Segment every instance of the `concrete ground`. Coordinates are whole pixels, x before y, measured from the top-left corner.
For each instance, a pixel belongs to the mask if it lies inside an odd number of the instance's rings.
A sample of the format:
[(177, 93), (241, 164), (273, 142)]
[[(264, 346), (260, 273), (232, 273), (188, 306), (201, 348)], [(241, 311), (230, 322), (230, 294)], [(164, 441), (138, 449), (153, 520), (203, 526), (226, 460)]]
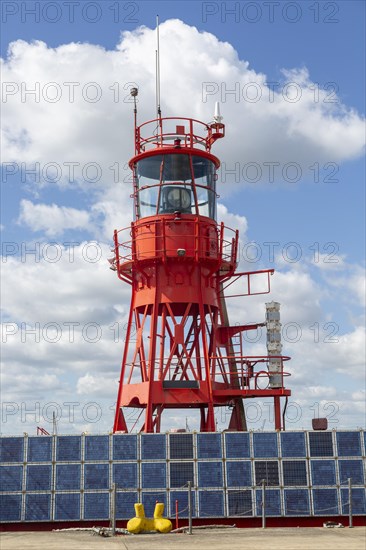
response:
[(352, 529), (346, 528), (327, 529), (323, 528), (299, 528), (237, 529), (233, 528), (223, 529), (197, 530), (193, 529), (193, 534), (157, 534), (121, 535), (114, 538), (104, 538), (98, 535), (87, 532), (6, 532), (1, 534), (0, 543), (1, 550), (90, 550), (98, 549), (105, 550), (235, 550), (366, 550), (366, 527), (356, 527)]

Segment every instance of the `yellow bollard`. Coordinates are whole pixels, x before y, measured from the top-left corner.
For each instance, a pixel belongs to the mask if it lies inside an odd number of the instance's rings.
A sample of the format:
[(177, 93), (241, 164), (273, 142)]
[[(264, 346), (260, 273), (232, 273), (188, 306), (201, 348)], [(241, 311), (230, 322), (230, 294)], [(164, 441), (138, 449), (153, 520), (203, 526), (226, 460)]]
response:
[(135, 517), (130, 519), (127, 524), (127, 529), (130, 533), (137, 534), (146, 531), (157, 531), (163, 533), (167, 533), (171, 531), (172, 527), (172, 523), (167, 518), (163, 518), (162, 516), (164, 512), (164, 503), (156, 503), (154, 514), (154, 518), (145, 518), (144, 506), (140, 503), (135, 503), (134, 507), (135, 509)]
[(127, 530), (132, 533), (136, 534), (142, 532), (144, 529), (145, 516), (144, 509), (143, 505), (140, 503), (135, 503), (134, 507), (135, 509), (135, 517), (129, 520), (127, 524)]
[(162, 518), (164, 511), (164, 503), (156, 503), (155, 509), (154, 512), (154, 520), (155, 530), (161, 533), (167, 533), (171, 531), (172, 529), (172, 525), (171, 521), (166, 518)]

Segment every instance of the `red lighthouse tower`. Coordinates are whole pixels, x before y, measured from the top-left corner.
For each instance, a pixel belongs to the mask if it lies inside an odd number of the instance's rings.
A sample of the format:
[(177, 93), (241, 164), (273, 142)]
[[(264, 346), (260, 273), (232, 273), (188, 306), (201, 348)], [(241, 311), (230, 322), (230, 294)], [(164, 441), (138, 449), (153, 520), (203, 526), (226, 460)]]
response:
[[(289, 358), (273, 354), (269, 356), (245, 357), (241, 336), (244, 331), (256, 329), (266, 323), (229, 326), (224, 290), (242, 276), (246, 284), (242, 295), (254, 294), (252, 280), (258, 272), (266, 278), (266, 294), (273, 270), (245, 273), (236, 272), (239, 233), (216, 221), (216, 173), (221, 163), (211, 152), (212, 145), (225, 134), (225, 128), (217, 108), (213, 123), (207, 124), (187, 118), (159, 118), (137, 126), (135, 102), (135, 154), (129, 163), (133, 176), (134, 220), (129, 228), (114, 232), (115, 256), (113, 266), (121, 280), (131, 285), (132, 294), (116, 409), (114, 431), (128, 431), (124, 407), (140, 409), (143, 432), (160, 432), (162, 414), (165, 409), (199, 409), (201, 431), (215, 431), (215, 408), (229, 406), (232, 410), (228, 428), (235, 430), (247, 430), (242, 398), (273, 396), (276, 429), (283, 428), (280, 397), (291, 395), (284, 387), (283, 361)], [(130, 92), (136, 98), (137, 88)]]

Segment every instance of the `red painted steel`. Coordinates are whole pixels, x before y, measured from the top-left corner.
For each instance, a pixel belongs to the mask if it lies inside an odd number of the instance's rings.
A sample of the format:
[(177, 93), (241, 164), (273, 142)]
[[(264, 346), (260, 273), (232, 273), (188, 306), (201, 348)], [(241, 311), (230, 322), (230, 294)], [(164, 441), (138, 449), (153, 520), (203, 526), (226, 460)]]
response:
[[(266, 525), (268, 528), (299, 527), (323, 527), (324, 522), (329, 522), (341, 523), (348, 528), (348, 515), (333, 515), (331, 516), (296, 516), (266, 517)], [(96, 521), (80, 520), (82, 521), (55, 521), (45, 522), (37, 521), (25, 523), (21, 522), (8, 523), (0, 524), (0, 532), (12, 532), (27, 531), (31, 532), (38, 531), (49, 531), (57, 529), (87, 528), (91, 528), (95, 527)], [(219, 523), (225, 525), (231, 525), (235, 524), (237, 528), (258, 528), (262, 526), (262, 519), (259, 517), (246, 517), (230, 516), (232, 517), (197, 518), (193, 518), (192, 523), (194, 527), (205, 525), (214, 525)], [(353, 515), (353, 527), (361, 527), (366, 525), (366, 520), (365, 516), (359, 515)], [(110, 525), (110, 520), (98, 520), (98, 527), (104, 527), (108, 528)], [(126, 528), (127, 520), (118, 520), (116, 522), (116, 527), (121, 528)], [(188, 520), (184, 519), (181, 526), (188, 526)]]
[(42, 435), (46, 435), (48, 436), (51, 434), (48, 431), (41, 427), (37, 426), (37, 434), (38, 436)]
[[(113, 432), (128, 432), (123, 407), (140, 408), (143, 415), (142, 431), (160, 432), (162, 412), (166, 409), (197, 408), (200, 412), (200, 431), (215, 431), (215, 408), (229, 406), (232, 410), (229, 429), (246, 430), (242, 399), (253, 397), (274, 397), (275, 429), (282, 429), (280, 398), (291, 394), (285, 387), (283, 362), (290, 358), (279, 356), (281, 387), (272, 387), (267, 368), (268, 356), (248, 357), (243, 351), (241, 333), (266, 325), (262, 322), (229, 327), (225, 301), (225, 290), (233, 284), (235, 289), (233, 296), (245, 296), (270, 292), (271, 269), (257, 272), (237, 272), (239, 233), (216, 222), (216, 172), (221, 162), (210, 153), (213, 142), (225, 136), (225, 126), (221, 123), (205, 124), (194, 119), (174, 118), (159, 118), (135, 127), (135, 155), (129, 163), (134, 178), (133, 191), (135, 219), (129, 228), (114, 232), (115, 257), (110, 262), (120, 279), (131, 285), (132, 293)], [(264, 289), (253, 289), (252, 279), (259, 274), (264, 276)], [(244, 280), (243, 289), (238, 291), (235, 282)], [(234, 336), (239, 334), (240, 346), (235, 345)]]

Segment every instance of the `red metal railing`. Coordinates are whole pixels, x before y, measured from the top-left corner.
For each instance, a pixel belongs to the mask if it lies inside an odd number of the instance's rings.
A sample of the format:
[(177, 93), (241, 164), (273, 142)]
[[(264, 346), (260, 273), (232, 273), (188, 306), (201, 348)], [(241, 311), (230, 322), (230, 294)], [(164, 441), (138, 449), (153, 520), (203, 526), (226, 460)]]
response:
[[(235, 272), (237, 265), (237, 256), (239, 235), (237, 231), (226, 226), (222, 223), (218, 225), (207, 224), (200, 219), (188, 219), (182, 218), (177, 221), (173, 218), (155, 218), (147, 219), (142, 223), (135, 223), (114, 233), (115, 257), (110, 260), (111, 268), (117, 271), (119, 278), (124, 281), (130, 283), (132, 264), (136, 267), (138, 262), (142, 262), (159, 260), (165, 262), (170, 258), (177, 257), (179, 248), (186, 258), (194, 258), (196, 262), (204, 261), (209, 262), (217, 272), (222, 282), (222, 293), (242, 277), (246, 281), (244, 291), (241, 283), (240, 291), (229, 295), (225, 294), (226, 298), (270, 293), (270, 276), (274, 273), (274, 269), (245, 272)], [(262, 275), (265, 282), (256, 288), (252, 282), (252, 277)], [(203, 234), (204, 230), (208, 234)]]
[(236, 231), (221, 224), (217, 226), (217, 249), (213, 249), (210, 245), (214, 240), (212, 234), (204, 235), (199, 231), (203, 224), (198, 220), (191, 220), (181, 219), (178, 223), (190, 228), (187, 232), (167, 234), (167, 227), (171, 227), (175, 220), (163, 218), (155, 220), (146, 221), (146, 224), (132, 225), (115, 232), (115, 265), (119, 264), (120, 268), (132, 262), (146, 260), (164, 259), (177, 255), (177, 243), (182, 240), (193, 245), (185, 250), (186, 257), (194, 257), (201, 259), (212, 258), (231, 265), (236, 264), (236, 255), (238, 235)]
[(174, 139), (180, 139), (182, 147), (192, 148), (197, 147), (209, 152), (213, 143), (219, 138), (224, 137), (224, 125), (214, 123), (209, 125), (198, 120), (189, 118), (179, 117), (167, 117), (150, 120), (137, 127), (135, 133), (135, 153), (139, 154), (153, 148), (162, 148), (174, 146)]
[[(249, 296), (263, 294), (268, 294), (271, 289), (270, 280), (270, 276), (274, 274), (274, 269), (267, 269), (265, 270), (261, 270), (246, 272), (236, 272), (228, 277), (229, 283), (225, 279), (225, 283), (222, 289), (222, 292), (226, 291), (226, 289), (242, 278), (244, 278), (246, 282), (246, 287), (247, 291), (245, 292), (240, 291), (239, 293), (229, 294), (225, 294), (225, 298), (239, 297), (244, 296)], [(252, 282), (252, 278), (259, 275), (263, 275), (266, 286), (266, 290), (262, 288), (256, 290)]]
[[(239, 390), (244, 393), (249, 393), (253, 391), (257, 391), (261, 392), (266, 391), (270, 392), (274, 389), (285, 389), (284, 378), (292, 375), (285, 371), (283, 363), (291, 359), (287, 356), (241, 356), (235, 355), (231, 356), (211, 355), (209, 359), (211, 366), (210, 370), (212, 382), (218, 384), (214, 387), (214, 391), (220, 391), (225, 392), (233, 390)], [(189, 376), (190, 370), (186, 368), (187, 356), (184, 356), (172, 362), (170, 357), (163, 357), (163, 364), (167, 366), (170, 360), (170, 364), (165, 371), (164, 381), (194, 380), (198, 380)], [(268, 366), (269, 362), (273, 358), (281, 360), (281, 368), (275, 371), (271, 371)], [(140, 363), (138, 359), (135, 363), (127, 363), (126, 366), (130, 368), (131, 383), (133, 383), (133, 379), (132, 372), (135, 367), (140, 374)], [(194, 366), (197, 361), (204, 363), (204, 356), (198, 357), (190, 356), (189, 360)], [(271, 375), (279, 376), (279, 382), (275, 388), (271, 386)], [(160, 358), (154, 362), (156, 373), (159, 372)], [(235, 371), (232, 365), (233, 360), (235, 363)], [(146, 367), (146, 371), (151, 370)], [(266, 366), (268, 370), (264, 370)]]
[[(274, 389), (271, 386), (271, 376), (277, 376), (277, 384), (280, 380), (279, 388), (285, 388), (284, 378), (290, 376), (290, 373), (285, 371), (283, 363), (291, 359), (287, 356), (244, 356), (236, 354), (228, 356), (224, 356), (220, 355), (211, 356), (210, 359), (213, 363), (212, 369), (212, 380), (228, 384), (232, 387), (233, 383), (236, 388), (244, 391)], [(270, 369), (269, 364), (271, 359), (275, 359), (280, 361), (280, 368), (275, 370)], [(235, 364), (234, 371), (230, 365)], [(263, 388), (262, 380), (267, 386)], [(267, 370), (263, 370), (263, 366), (267, 366)]]

